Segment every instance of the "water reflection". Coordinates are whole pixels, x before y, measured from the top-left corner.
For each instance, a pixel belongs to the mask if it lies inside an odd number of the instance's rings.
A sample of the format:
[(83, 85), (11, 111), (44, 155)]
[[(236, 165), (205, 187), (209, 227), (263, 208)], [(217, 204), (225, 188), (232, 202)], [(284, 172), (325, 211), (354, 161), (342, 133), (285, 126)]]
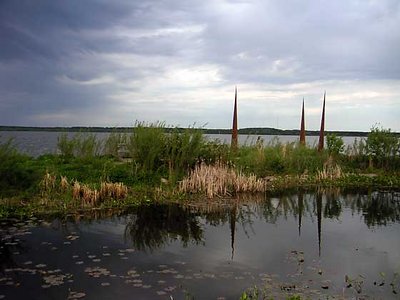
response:
[[(175, 299), (184, 299), (178, 290), (182, 287), (196, 295), (196, 299), (215, 299), (222, 295), (227, 299), (235, 299), (246, 288), (254, 284), (269, 283), (268, 288), (277, 299), (283, 298), (282, 294), (287, 287), (298, 293), (310, 293), (309, 299), (320, 298), (318, 292), (353, 295), (360, 292), (349, 287), (349, 282), (355, 285), (364, 282), (362, 288), (363, 292), (379, 299), (390, 299), (400, 288), (399, 282), (393, 279), (399, 268), (400, 193), (390, 191), (382, 192), (359, 191), (355, 192), (344, 192), (337, 189), (311, 191), (300, 190), (286, 193), (259, 195), (241, 195), (236, 199), (220, 199), (216, 202), (173, 204), (154, 204), (128, 209), (87, 211), (74, 215), (23, 221), (13, 220), (0, 223), (0, 288), (7, 298), (25, 299), (24, 288), (33, 287), (33, 298), (40, 298), (45, 291), (48, 299), (68, 298), (68, 290), (86, 292), (91, 299), (114, 297), (117, 290), (119, 299), (130, 299), (133, 292), (137, 299), (154, 299), (162, 295), (170, 295)], [(46, 287), (48, 278), (65, 278), (59, 287)], [(93, 269), (102, 272), (100, 283), (93, 273)], [(381, 273), (386, 273), (386, 283), (382, 278)]]
[(136, 249), (144, 251), (148, 250), (152, 251), (168, 244), (175, 240), (180, 240), (185, 248), (189, 242), (200, 243), (203, 237), (203, 231), (198, 220), (194, 214), (190, 214), (177, 204), (169, 205), (164, 204), (162, 205), (148, 205), (139, 207), (135, 214), (130, 215), (126, 226), (124, 235), (126, 240), (129, 240)]
[(129, 216), (125, 231), (125, 239), (130, 241), (137, 249), (152, 251), (169, 244), (175, 240), (180, 240), (183, 246), (193, 243), (197, 244), (202, 242), (204, 238), (201, 220), (207, 224), (214, 227), (228, 225), (230, 230), (230, 238), (231, 258), (234, 259), (235, 247), (235, 237), (237, 226), (241, 226), (245, 234), (250, 237), (255, 234), (252, 225), (255, 219), (260, 219), (273, 224), (282, 218), (287, 219), (292, 218), (296, 219), (298, 235), (301, 236), (302, 223), (304, 218), (308, 218), (315, 224), (318, 243), (318, 252), (321, 257), (321, 251), (324, 219), (334, 219), (339, 220), (344, 208), (350, 208), (353, 215), (360, 214), (364, 222), (368, 227), (379, 226), (385, 226), (390, 223), (400, 221), (400, 194), (395, 192), (349, 193), (343, 193), (336, 189), (331, 190), (319, 190), (313, 193), (299, 190), (296, 194), (282, 195), (272, 195), (254, 196), (249, 198), (243, 197), (232, 202), (217, 203), (203, 203), (199, 205), (190, 204), (185, 206), (175, 205), (154, 205), (142, 206)]

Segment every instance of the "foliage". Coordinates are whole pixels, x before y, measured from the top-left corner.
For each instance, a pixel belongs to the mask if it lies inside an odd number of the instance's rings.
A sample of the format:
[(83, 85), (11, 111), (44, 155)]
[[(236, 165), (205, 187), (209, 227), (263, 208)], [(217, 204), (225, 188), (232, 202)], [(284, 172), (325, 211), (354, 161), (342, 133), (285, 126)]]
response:
[(149, 124), (137, 122), (133, 132), (129, 137), (127, 146), (131, 156), (135, 164), (136, 170), (143, 173), (154, 173), (159, 170), (164, 149), (165, 139), (164, 130), (165, 124), (161, 123)]
[(7, 142), (0, 144), (0, 196), (7, 196), (11, 194), (18, 194), (25, 191), (33, 189), (38, 182), (37, 175), (37, 170), (30, 168), (26, 166), (27, 161), (29, 161), (29, 157), (23, 155), (18, 153), (10, 138)]
[(101, 142), (97, 140), (96, 135), (92, 133), (85, 133), (79, 132), (74, 135), (70, 140), (67, 133), (62, 133), (58, 138), (57, 146), (60, 153), (64, 158), (68, 158), (77, 157), (84, 159), (88, 159), (95, 156), (99, 155), (101, 150)]
[[(397, 136), (392, 133), (390, 129), (379, 128), (376, 126), (371, 128), (371, 131), (368, 135), (366, 143), (366, 147), (367, 153), (379, 167), (389, 168), (390, 163), (398, 163), (399, 157), (400, 144), (400, 140)], [(395, 159), (398, 161), (393, 161)]]
[(279, 174), (292, 174), (315, 173), (324, 166), (323, 165), (327, 158), (326, 153), (319, 153), (313, 148), (304, 147), (294, 143), (281, 144), (278, 139), (263, 147), (259, 145), (244, 146), (240, 147), (236, 160), (236, 165), (247, 173), (253, 173), (260, 177)]
[(166, 143), (165, 146), (164, 159), (168, 165), (169, 174), (169, 178), (173, 183), (177, 177), (195, 166), (199, 159), (201, 155), (202, 145), (204, 144), (202, 132), (193, 128), (188, 128), (182, 134), (175, 130), (165, 138)]
[(127, 140), (127, 134), (125, 133), (118, 132), (114, 131), (116, 132), (111, 132), (105, 142), (104, 147), (104, 154), (107, 155), (112, 156), (117, 158), (119, 156), (118, 154), (118, 150), (119, 152), (121, 146), (126, 146)]
[(330, 155), (334, 155), (336, 156), (344, 152), (344, 143), (343, 139), (335, 134), (328, 134), (326, 138), (327, 138), (327, 148)]
[(60, 152), (60, 154), (66, 158), (69, 158), (74, 156), (74, 152), (75, 142), (73, 139), (68, 139), (68, 134), (66, 133), (62, 133), (62, 134), (58, 136), (58, 138), (57, 147)]

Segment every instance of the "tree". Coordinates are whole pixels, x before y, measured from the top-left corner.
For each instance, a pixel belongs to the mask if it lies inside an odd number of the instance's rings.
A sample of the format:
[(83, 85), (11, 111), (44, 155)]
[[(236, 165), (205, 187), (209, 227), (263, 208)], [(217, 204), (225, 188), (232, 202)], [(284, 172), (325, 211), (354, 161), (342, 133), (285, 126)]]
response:
[(384, 167), (388, 168), (391, 160), (396, 158), (398, 156), (400, 147), (400, 140), (395, 134), (391, 132), (391, 129), (386, 129), (375, 126), (372, 127), (367, 139), (366, 144), (367, 153), (378, 166)]

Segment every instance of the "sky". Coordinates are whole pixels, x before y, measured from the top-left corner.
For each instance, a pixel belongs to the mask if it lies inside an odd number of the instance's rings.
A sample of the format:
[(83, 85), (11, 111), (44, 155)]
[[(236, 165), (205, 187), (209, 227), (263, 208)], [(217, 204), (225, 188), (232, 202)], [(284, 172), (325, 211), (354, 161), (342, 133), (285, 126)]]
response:
[(400, 0), (274, 0), (157, 0), (84, 0), (55, 1), (51, 0), (0, 0), (0, 125), (41, 126), (131, 126), (137, 121), (149, 122), (162, 121), (171, 126), (203, 126), (207, 128), (231, 128), (235, 85), (238, 90), (238, 128), (255, 127), (273, 127), (285, 129), (298, 129), (300, 125), (301, 102), (305, 98), (306, 130), (318, 130), (320, 125), (323, 95), (326, 90), (326, 130), (356, 130), (367, 131), (374, 125), (400, 132)]

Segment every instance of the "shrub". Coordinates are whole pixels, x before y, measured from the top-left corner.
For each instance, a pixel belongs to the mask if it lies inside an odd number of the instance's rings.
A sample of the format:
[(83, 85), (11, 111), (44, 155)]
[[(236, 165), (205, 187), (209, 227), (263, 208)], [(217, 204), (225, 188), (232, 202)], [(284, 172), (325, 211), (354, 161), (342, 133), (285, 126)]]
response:
[(373, 160), (378, 166), (388, 168), (390, 163), (392, 159), (398, 158), (399, 153), (400, 141), (396, 135), (392, 133), (390, 129), (379, 128), (376, 126), (371, 128), (371, 131), (368, 136), (366, 143), (366, 147), (367, 153)]
[(328, 134), (327, 137), (327, 144), (328, 154), (336, 156), (344, 152), (344, 143), (343, 139), (335, 134)]
[(28, 166), (27, 162), (29, 159), (29, 157), (18, 153), (11, 139), (6, 142), (0, 144), (0, 196), (6, 196), (15, 195), (15, 192), (19, 193), (22, 191), (26, 191), (36, 186), (38, 181), (39, 177), (33, 169)]
[(160, 168), (163, 152), (165, 148), (165, 137), (164, 132), (165, 124), (157, 122), (148, 124), (139, 122), (136, 122), (133, 133), (128, 138), (128, 143), (127, 147), (137, 167), (138, 171), (151, 174), (156, 172)]
[(59, 135), (57, 139), (57, 147), (61, 155), (67, 158), (73, 157), (74, 155), (75, 142), (74, 139), (69, 139), (67, 133), (63, 133)]
[(112, 132), (108, 137), (105, 142), (104, 147), (104, 153), (105, 155), (109, 155), (114, 157), (118, 157), (118, 150), (119, 152), (121, 146), (126, 146), (127, 140), (127, 135), (126, 133), (116, 132)]

